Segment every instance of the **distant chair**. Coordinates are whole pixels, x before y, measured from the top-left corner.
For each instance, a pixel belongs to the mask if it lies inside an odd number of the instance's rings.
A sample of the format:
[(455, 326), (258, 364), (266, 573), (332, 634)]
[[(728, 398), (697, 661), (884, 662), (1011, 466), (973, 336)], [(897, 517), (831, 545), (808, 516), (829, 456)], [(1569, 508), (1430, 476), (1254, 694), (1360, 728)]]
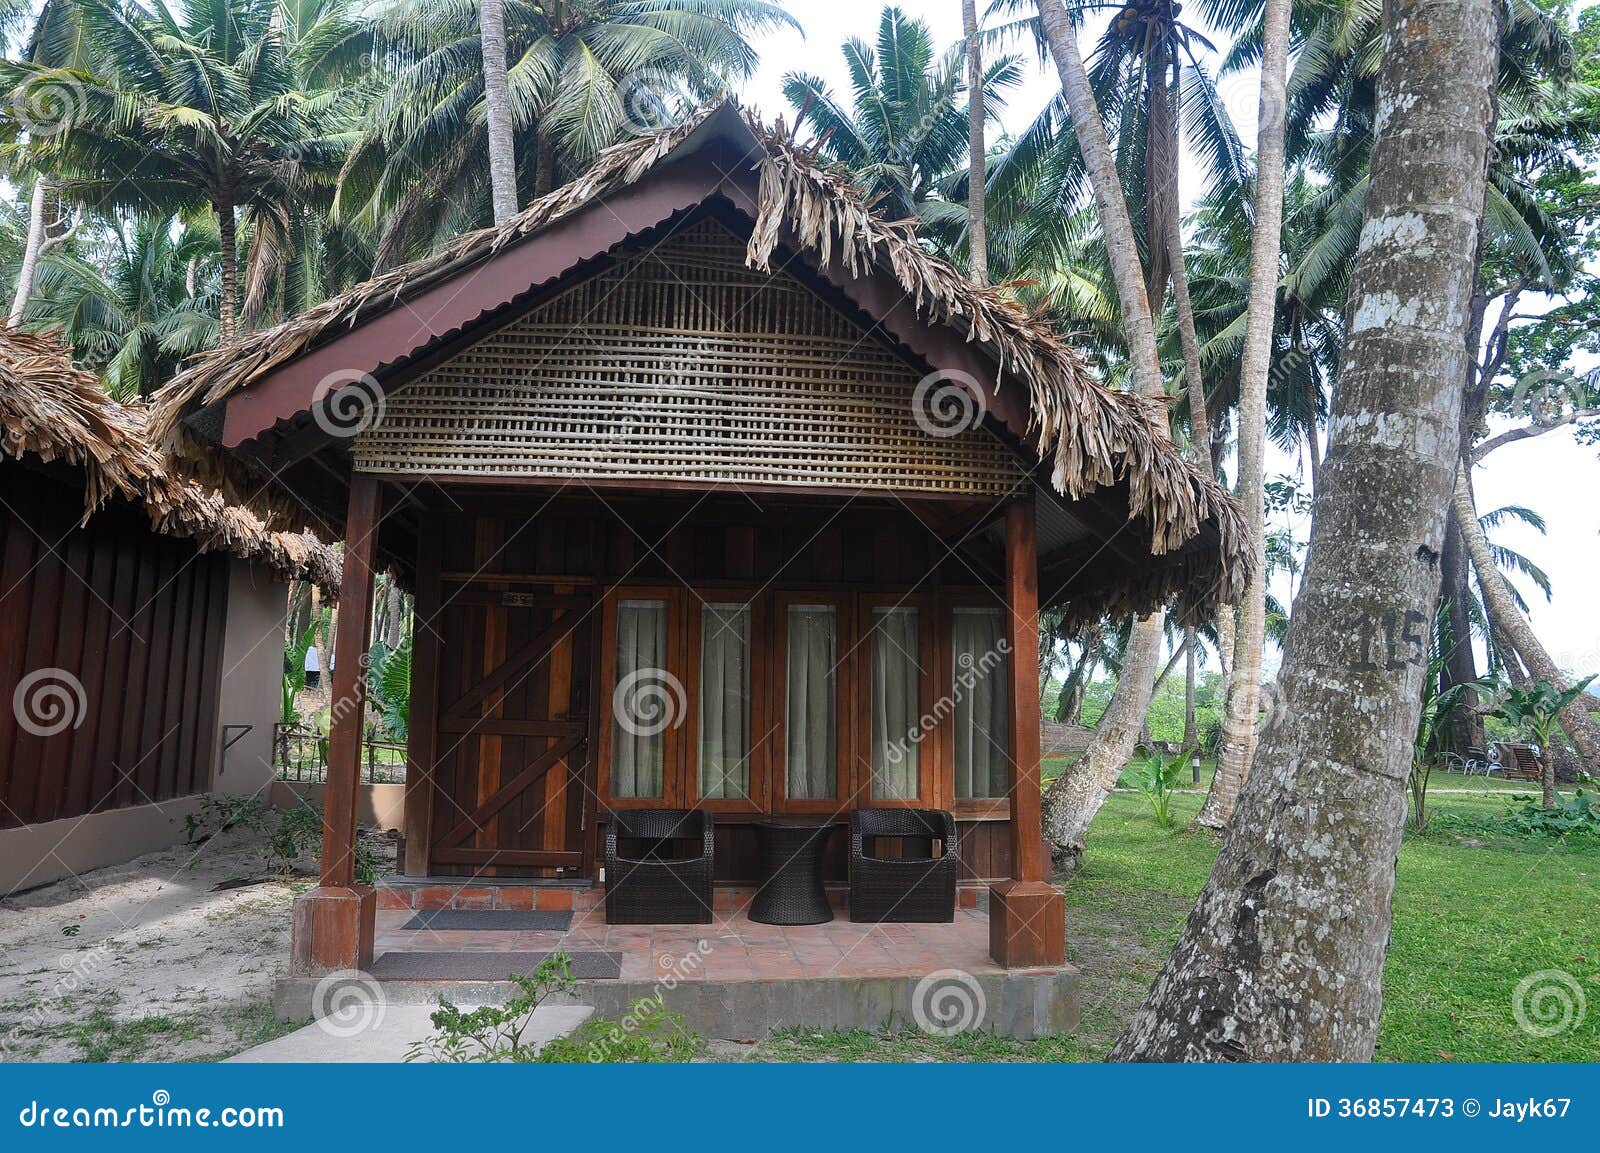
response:
[[(604, 848), (606, 920), (612, 924), (693, 924), (713, 922), (714, 819), (711, 813), (697, 810), (655, 809), (623, 809), (612, 812), (607, 823)], [(677, 846), (687, 846), (690, 856), (675, 856), (671, 850)]]
[(1523, 743), (1501, 742), (1495, 746), (1500, 756), (1500, 766), (1504, 777), (1509, 780), (1525, 780), (1534, 781), (1541, 780), (1543, 776), (1543, 765), (1539, 752), (1534, 746)]
[[(941, 810), (906, 808), (866, 808), (851, 812), (850, 919), (856, 922), (952, 922), (955, 914), (958, 849), (956, 825), (951, 813)], [(927, 843), (926, 855), (876, 856), (878, 838), (896, 838)], [(932, 856), (933, 840), (941, 842), (941, 856)]]

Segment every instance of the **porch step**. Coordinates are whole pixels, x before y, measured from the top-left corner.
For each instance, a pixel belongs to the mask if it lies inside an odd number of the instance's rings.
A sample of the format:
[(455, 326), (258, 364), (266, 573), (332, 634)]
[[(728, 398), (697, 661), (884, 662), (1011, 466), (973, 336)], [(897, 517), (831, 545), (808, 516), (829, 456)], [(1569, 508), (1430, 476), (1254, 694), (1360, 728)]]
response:
[[(371, 963), (370, 975), (384, 983), (404, 981), (502, 982), (512, 973), (532, 975), (552, 954), (546, 950), (428, 950), (414, 951), (389, 949)], [(613, 951), (576, 949), (567, 952), (573, 977), (582, 980), (612, 981), (621, 977), (622, 953)]]
[(389, 876), (379, 879), (375, 884), (378, 908), (422, 911), (448, 909), (511, 910), (548, 910), (553, 911), (583, 909), (593, 904), (592, 883), (589, 879), (549, 880), (520, 878), (411, 877)]

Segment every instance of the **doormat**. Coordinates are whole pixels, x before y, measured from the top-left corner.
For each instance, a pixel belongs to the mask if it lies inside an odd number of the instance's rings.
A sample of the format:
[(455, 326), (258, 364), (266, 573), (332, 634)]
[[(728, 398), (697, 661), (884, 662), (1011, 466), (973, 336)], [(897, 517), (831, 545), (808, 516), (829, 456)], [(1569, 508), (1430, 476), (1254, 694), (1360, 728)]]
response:
[[(492, 951), (416, 952), (391, 950), (382, 954), (371, 963), (369, 974), (378, 979), (409, 980), (506, 981), (511, 973), (530, 975), (553, 954), (547, 951)], [(621, 952), (576, 951), (569, 953), (572, 977), (580, 979), (617, 979), (621, 976)]]
[(504, 910), (442, 909), (421, 911), (401, 927), (406, 930), (547, 930), (566, 931), (570, 926), (573, 913), (569, 910)]

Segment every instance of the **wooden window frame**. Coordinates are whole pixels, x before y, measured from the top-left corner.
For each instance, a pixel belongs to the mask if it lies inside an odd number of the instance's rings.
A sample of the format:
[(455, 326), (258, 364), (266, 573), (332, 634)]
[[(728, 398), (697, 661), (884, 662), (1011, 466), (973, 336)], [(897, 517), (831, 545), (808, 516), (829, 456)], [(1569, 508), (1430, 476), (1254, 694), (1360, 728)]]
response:
[(950, 738), (940, 741), (940, 730), (949, 726), (948, 720), (938, 722), (918, 743), (918, 788), (916, 796), (904, 799), (878, 798), (872, 795), (871, 745), (872, 737), (871, 725), (873, 649), (873, 610), (880, 608), (903, 608), (917, 611), (918, 661), (921, 670), (917, 693), (919, 718), (933, 718), (940, 667), (938, 625), (940, 617), (935, 598), (932, 594), (862, 593), (857, 596), (857, 631), (853, 638), (856, 655), (857, 680), (855, 729), (858, 737), (853, 750), (857, 788), (853, 803), (864, 807), (941, 808), (944, 747), (953, 744)]
[(663, 734), (663, 788), (661, 797), (613, 796), (610, 777), (615, 719), (611, 710), (616, 687), (616, 643), (618, 602), (622, 600), (662, 600), (667, 604), (667, 673), (684, 686), (684, 715), (693, 714), (693, 702), (688, 693), (684, 619), (687, 588), (668, 585), (618, 585), (607, 588), (603, 596), (600, 680), (595, 693), (595, 706), (599, 711), (597, 792), (602, 809), (635, 808), (687, 808), (683, 772), (687, 715), (670, 725)]
[[(956, 608), (991, 608), (1006, 614), (1009, 610), (1003, 595), (997, 590), (974, 589), (944, 592), (939, 599), (939, 660), (937, 673), (939, 692), (953, 694), (955, 672), (954, 617)], [(940, 807), (948, 809), (960, 821), (1010, 820), (1013, 812), (1010, 797), (989, 798), (957, 797), (955, 787), (954, 710), (940, 725), (942, 756), (941, 793), (945, 801)]]
[[(759, 816), (767, 813), (770, 794), (771, 732), (771, 684), (769, 676), (770, 604), (757, 588), (696, 587), (690, 588), (686, 625), (685, 652), (688, 659), (686, 681), (688, 716), (685, 728), (683, 768), (684, 790), (688, 806), (718, 813)], [(703, 616), (705, 606), (715, 604), (742, 604), (749, 610), (748, 665), (750, 679), (749, 760), (749, 795), (744, 799), (702, 797), (699, 757), (699, 722), (701, 713)]]
[[(767, 668), (771, 687), (772, 715), (769, 764), (770, 810), (773, 814), (824, 814), (840, 816), (859, 805), (855, 768), (855, 710), (852, 702), (855, 683), (855, 629), (854, 595), (837, 591), (801, 591), (785, 590), (774, 593), (771, 602), (773, 643)], [(829, 606), (835, 610), (838, 663), (835, 672), (836, 755), (834, 796), (827, 798), (790, 798), (787, 794), (787, 675), (788, 609), (803, 605)]]

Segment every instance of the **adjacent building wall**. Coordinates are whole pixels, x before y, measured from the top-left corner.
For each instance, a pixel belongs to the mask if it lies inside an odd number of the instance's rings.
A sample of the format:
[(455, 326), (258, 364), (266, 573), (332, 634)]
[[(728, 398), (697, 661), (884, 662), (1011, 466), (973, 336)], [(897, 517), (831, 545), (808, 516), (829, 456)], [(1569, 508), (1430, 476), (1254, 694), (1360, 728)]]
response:
[[(186, 794), (119, 806), (89, 804), (74, 815), (0, 830), (0, 896), (121, 862), (180, 842), (186, 834), (185, 817), (198, 812), (205, 790), (257, 795), (268, 802), (272, 778), (271, 755), (272, 728), (279, 710), (286, 585), (267, 570), (232, 558), (208, 557), (200, 561), (227, 566), (213, 587), (226, 595), (226, 610), (207, 614), (213, 627), (222, 626), (222, 638), (195, 638), (214, 654), (204, 669), (181, 677), (181, 696), (190, 706), (179, 711), (191, 740), (207, 740), (210, 749)], [(106, 718), (150, 697), (153, 689), (147, 678), (133, 678), (115, 694), (86, 694), (88, 714), (78, 732), (93, 731)], [(11, 776), (17, 768), (13, 748), (1, 777)], [(88, 764), (110, 769), (98, 750)], [(89, 659), (83, 666), (87, 677), (95, 662)], [(201, 620), (180, 622), (200, 629)]]

